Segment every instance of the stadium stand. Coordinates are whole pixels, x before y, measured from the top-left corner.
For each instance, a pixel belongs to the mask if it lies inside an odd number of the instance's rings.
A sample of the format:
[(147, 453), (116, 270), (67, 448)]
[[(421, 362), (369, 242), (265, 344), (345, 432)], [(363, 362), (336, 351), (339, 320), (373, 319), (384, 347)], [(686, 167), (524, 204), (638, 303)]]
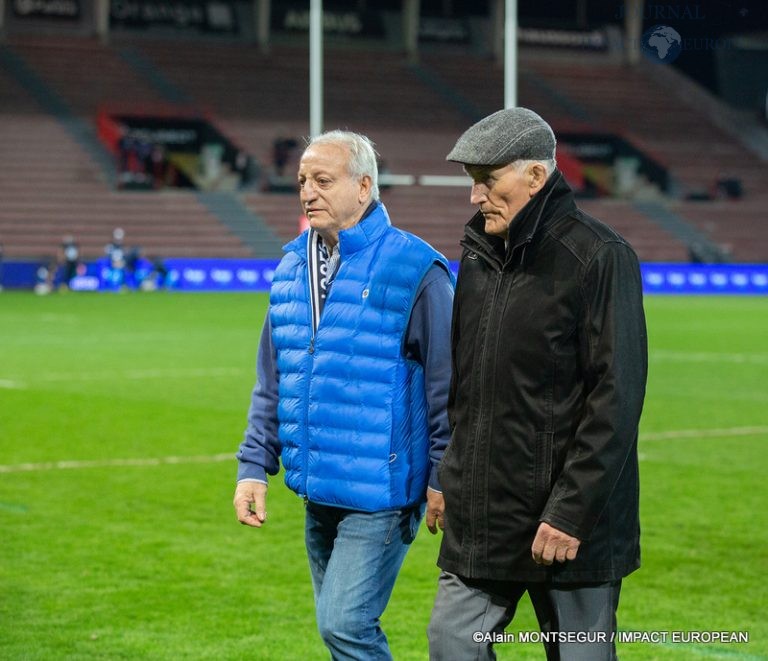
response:
[[(725, 178), (741, 182), (744, 198), (725, 202), (704, 199), (700, 202), (669, 201), (668, 210), (690, 224), (737, 262), (766, 261), (768, 236), (768, 179), (764, 163), (734, 137), (713, 124), (697, 107), (681, 101), (671, 88), (681, 76), (665, 71), (663, 78), (655, 66), (630, 68), (601, 55), (583, 53), (566, 57), (540, 50), (522, 49), (521, 53), (519, 93), (521, 105), (533, 108), (549, 118), (556, 131), (589, 131), (612, 132), (623, 136), (667, 167), (672, 174), (678, 198), (699, 195), (705, 198), (717, 196), (717, 182)], [(478, 113), (487, 114), (501, 105), (502, 71), (492, 63), (472, 55), (441, 54), (423, 58), (440, 78), (478, 104)], [(615, 200), (598, 200), (583, 203), (585, 209), (610, 223), (629, 238), (637, 232), (653, 238), (634, 242), (642, 259), (649, 261), (686, 260), (686, 245), (670, 245), (676, 238), (667, 232), (656, 233), (652, 219)], [(625, 218), (632, 218), (628, 227)]]
[[(182, 192), (136, 193), (116, 192), (90, 153), (67, 129), (69, 118), (46, 113), (40, 103), (6, 72), (0, 71), (0, 92), (3, 112), (0, 133), (3, 157), (0, 161), (0, 234), (7, 258), (53, 258), (63, 235), (71, 234), (78, 240), (84, 258), (100, 257), (116, 226), (125, 229), (127, 246), (141, 246), (145, 254), (163, 257), (251, 256), (253, 252), (228, 231), (195, 195)], [(127, 90), (132, 94), (150, 94), (136, 80), (132, 86), (127, 73), (125, 90), (111, 77), (125, 73), (117, 64), (117, 69), (85, 66), (87, 55), (116, 63), (108, 48), (96, 44), (91, 40), (55, 37), (25, 39), (12, 47), (50, 87), (50, 93), (63, 100), (61, 108), (72, 109), (89, 118), (94, 118), (97, 105), (106, 99), (117, 100)], [(92, 69), (94, 81), (83, 82), (83, 74)]]
[(123, 61), (114, 48), (101, 44), (97, 39), (63, 36), (26, 36), (10, 40), (8, 45), (45, 83), (49, 90), (66, 104), (67, 109), (75, 116), (93, 118), (100, 104), (110, 101), (121, 101), (129, 104), (138, 101), (149, 106), (159, 104), (163, 99)]
[(672, 209), (678, 214), (701, 231), (711, 237), (738, 261), (748, 263), (764, 263), (768, 257), (768, 231), (765, 226), (768, 222), (768, 196), (763, 190), (742, 200), (717, 200), (703, 203), (699, 202), (679, 201), (672, 204)]
[[(425, 55), (422, 66), (406, 66), (400, 56), (375, 52), (337, 50), (326, 53), (326, 124), (362, 130), (372, 135), (390, 171), (400, 173), (458, 174), (456, 166), (443, 160), (458, 132), (470, 121), (502, 105), (502, 70), (483, 58), (468, 53)], [(539, 53), (522, 51), (521, 104), (540, 109), (559, 131), (600, 130), (622, 134), (669, 168), (680, 185), (691, 191), (710, 186), (724, 170), (745, 181), (747, 189), (760, 192), (755, 156), (672, 96), (644, 67), (636, 71), (594, 55), (539, 57)], [(205, 85), (203, 79), (193, 83), (180, 62), (179, 51), (153, 43), (144, 50), (168, 78), (205, 102), (232, 123), (231, 133), (267, 158), (265, 146), (279, 131), (279, 123), (292, 122), (292, 132), (299, 134), (305, 114), (308, 77), (305, 49), (279, 47), (266, 57), (254, 51), (250, 56), (250, 67), (243, 66), (243, 57), (219, 45), (204, 47), (196, 54), (205, 63), (219, 62), (218, 67), (228, 66), (227, 89), (216, 99), (216, 85)], [(643, 259), (653, 261), (687, 259), (687, 245), (642, 212), (612, 199), (589, 204), (592, 213), (612, 224), (630, 238), (638, 236), (637, 247)], [(425, 208), (443, 208), (445, 199), (466, 201), (467, 194), (427, 188), (389, 190), (389, 206), (398, 205), (397, 221), (436, 242), (444, 242), (444, 232), (433, 237), (418, 205), (423, 198)], [(261, 116), (258, 128), (247, 128), (254, 123), (240, 119), (249, 111), (241, 106), (227, 106), (227, 98), (247, 99), (254, 88), (276, 90), (251, 101), (251, 112)], [(275, 221), (278, 201), (261, 200), (269, 195), (249, 194), (245, 200), (249, 207)], [(444, 89), (428, 84), (430, 71), (446, 83), (453, 102), (446, 102)], [(711, 144), (714, 158), (701, 162), (694, 150), (703, 144)], [(295, 217), (279, 222), (281, 235), (294, 225)], [(728, 246), (733, 258), (743, 259), (737, 246)], [(455, 241), (446, 252), (455, 258), (459, 249)], [(396, 204), (402, 198), (417, 206)], [(391, 99), (391, 89), (398, 89), (397, 99)], [(721, 236), (712, 235), (712, 240), (722, 245)], [(297, 84), (286, 87), (286, 78)], [(708, 234), (694, 219), (693, 225)]]
[[(2, 47), (26, 64), (60, 105), (41, 106), (39, 95), (30, 94), (5, 63), (0, 68), (0, 96), (5, 120), (0, 131), (5, 156), (0, 171), (0, 190), (6, 203), (0, 215), (0, 236), (9, 257), (47, 255), (65, 233), (76, 234), (87, 257), (100, 253), (114, 226), (125, 227), (128, 242), (165, 256), (253, 256), (256, 252), (192, 192), (184, 192), (118, 193), (90, 147), (81, 143), (54, 112), (59, 106), (91, 124), (101, 106), (118, 104), (193, 108), (210, 113), (222, 131), (269, 170), (275, 136), (290, 135), (300, 139), (308, 133), (308, 58), (306, 47), (277, 45), (267, 54), (245, 44), (117, 36), (108, 47), (88, 38), (15, 36)], [(632, 69), (592, 53), (562, 56), (549, 51), (522, 49), (518, 100), (549, 119), (557, 132), (586, 130), (618, 133), (670, 169), (678, 198), (659, 200), (667, 212), (738, 262), (768, 260), (767, 184), (763, 163), (751, 152), (669, 91), (669, 82), (654, 78), (652, 66)], [(400, 53), (340, 48), (325, 51), (325, 125), (367, 132), (376, 143), (388, 173), (416, 175), (461, 175), (460, 167), (443, 160), (459, 133), (474, 120), (502, 106), (502, 70), (490, 61), (472, 53), (425, 53), (419, 64), (408, 64)], [(467, 187), (395, 186), (381, 193), (397, 224), (425, 237), (453, 259), (458, 258), (461, 227), (472, 213)], [(617, 228), (634, 245), (643, 261), (687, 261), (689, 239), (627, 199), (588, 199), (581, 202), (585, 210)], [(251, 187), (236, 194), (245, 209), (266, 222), (283, 241), (295, 235), (300, 211), (295, 197)], [(724, 177), (739, 181), (743, 199), (686, 201), (687, 194), (716, 191), (716, 182)]]

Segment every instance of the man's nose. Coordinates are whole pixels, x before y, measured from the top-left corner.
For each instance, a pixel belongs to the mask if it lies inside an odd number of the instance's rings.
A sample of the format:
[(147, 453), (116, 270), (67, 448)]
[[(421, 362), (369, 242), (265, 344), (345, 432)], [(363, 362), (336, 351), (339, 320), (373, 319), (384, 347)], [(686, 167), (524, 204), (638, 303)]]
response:
[(484, 184), (478, 183), (473, 183), (471, 190), (470, 200), (472, 205), (478, 205), (482, 203), (486, 198), (487, 190)]
[(316, 191), (314, 186), (311, 181), (307, 180), (299, 185), (300, 198), (303, 200), (308, 200), (313, 199), (316, 195)]

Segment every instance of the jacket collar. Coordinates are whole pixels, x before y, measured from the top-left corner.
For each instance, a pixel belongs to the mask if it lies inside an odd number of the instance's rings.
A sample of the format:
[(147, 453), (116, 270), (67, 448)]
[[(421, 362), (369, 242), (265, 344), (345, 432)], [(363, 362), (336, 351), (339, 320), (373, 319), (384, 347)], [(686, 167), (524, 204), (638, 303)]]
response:
[(375, 201), (369, 207), (360, 222), (350, 228), (343, 230), (339, 233), (339, 248), (342, 259), (369, 246), (379, 240), (391, 225), (389, 217), (385, 207), (380, 201)]
[[(379, 240), (392, 224), (385, 207), (380, 201), (374, 201), (369, 205), (360, 221), (352, 227), (342, 230), (339, 234), (339, 248), (342, 258), (346, 257), (365, 248)], [(282, 248), (287, 252), (294, 252), (305, 260), (307, 259), (307, 235), (310, 230), (306, 230)]]
[[(525, 247), (541, 234), (558, 219), (576, 210), (573, 192), (560, 171), (556, 169), (549, 178), (542, 189), (519, 211), (510, 224), (507, 245), (505, 262), (509, 262), (516, 251), (522, 249), (521, 261), (524, 261)], [(484, 228), (485, 222), (482, 213), (478, 212), (466, 225), (465, 236), (468, 241), (478, 243), (487, 250), (492, 251), (489, 256), (495, 253), (498, 258), (503, 250), (503, 245), (500, 238), (486, 233)]]

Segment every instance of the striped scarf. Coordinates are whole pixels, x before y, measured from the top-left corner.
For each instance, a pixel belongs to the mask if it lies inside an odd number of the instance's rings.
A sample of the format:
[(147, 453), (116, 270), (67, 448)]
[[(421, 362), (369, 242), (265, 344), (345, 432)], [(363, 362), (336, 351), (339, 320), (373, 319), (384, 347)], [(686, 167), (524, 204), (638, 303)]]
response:
[(340, 252), (337, 245), (331, 256), (322, 238), (314, 229), (310, 229), (308, 236), (307, 252), (308, 258), (309, 282), (310, 288), (313, 330), (317, 330), (321, 314), (333, 280), (337, 272), (340, 260)]

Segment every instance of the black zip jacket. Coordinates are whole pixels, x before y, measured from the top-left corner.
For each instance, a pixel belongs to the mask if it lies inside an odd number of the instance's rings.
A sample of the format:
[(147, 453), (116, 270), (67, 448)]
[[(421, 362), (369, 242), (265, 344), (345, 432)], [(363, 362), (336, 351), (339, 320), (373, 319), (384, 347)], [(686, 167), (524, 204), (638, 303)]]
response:
[[(453, 437), (438, 469), (446, 505), (445, 528), (438, 563), (442, 569), (465, 577), (521, 581), (584, 582), (617, 580), (640, 566), (637, 437), (647, 375), (647, 343), (638, 260), (630, 245), (613, 230), (575, 207), (572, 191), (557, 170), (511, 222), (508, 243), (484, 232), (484, 218), (479, 212), (467, 223), (455, 299), (452, 335), (453, 375), (448, 408)], [(531, 545), (542, 520), (582, 541), (576, 559), (546, 567), (532, 562)]]

